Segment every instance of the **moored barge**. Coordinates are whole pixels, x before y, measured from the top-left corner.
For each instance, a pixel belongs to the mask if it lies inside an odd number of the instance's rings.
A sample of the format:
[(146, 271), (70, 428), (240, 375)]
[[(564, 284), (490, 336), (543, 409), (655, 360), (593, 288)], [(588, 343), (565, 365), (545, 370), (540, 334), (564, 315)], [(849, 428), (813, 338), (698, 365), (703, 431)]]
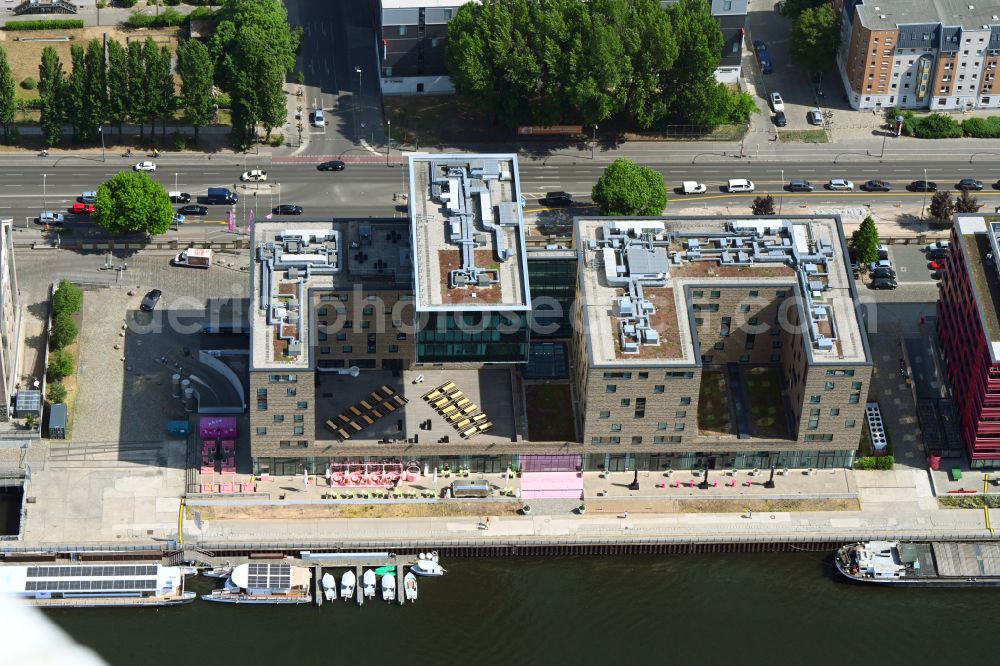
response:
[(848, 544), (838, 549), (835, 560), (838, 571), (850, 580), (862, 583), (902, 587), (979, 587), (1000, 586), (1000, 543), (980, 541), (925, 542), (871, 541)]

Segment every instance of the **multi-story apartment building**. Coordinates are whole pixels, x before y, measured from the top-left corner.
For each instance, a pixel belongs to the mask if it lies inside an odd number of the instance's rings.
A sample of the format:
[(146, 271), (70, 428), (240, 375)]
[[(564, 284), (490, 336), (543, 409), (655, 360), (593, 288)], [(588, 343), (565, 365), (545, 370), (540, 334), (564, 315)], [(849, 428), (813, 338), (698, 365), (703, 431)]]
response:
[(937, 327), (941, 350), (954, 401), (959, 410), (960, 429), (973, 468), (1000, 468), (1000, 315), (1000, 268), (997, 260), (1000, 255), (1000, 216), (958, 215), (954, 222), (948, 267), (943, 276), (938, 305)]
[(458, 9), (469, 0), (381, 0), (379, 6), (380, 44), (379, 55), (381, 90), (384, 95), (430, 93), (445, 94), (454, 92), (454, 87), (449, 77), (445, 63), (444, 44), (447, 37), (447, 25)]
[(0, 421), (7, 421), (9, 417), (9, 406), (20, 378), (20, 361), (19, 350), (22, 322), (20, 295), (16, 275), (12, 238), (12, 223), (3, 221), (0, 225)]
[[(251, 447), (257, 473), (322, 473), (327, 465), (362, 461), (425, 466), (466, 465), (478, 471), (503, 471), (508, 465), (533, 469), (649, 469), (697, 467), (849, 466), (859, 439), (870, 368), (867, 342), (856, 313), (856, 291), (848, 269), (839, 220), (831, 217), (739, 220), (657, 218), (648, 220), (577, 219), (575, 240), (525, 239), (515, 155), (414, 155), (410, 161), (410, 219), (255, 224), (252, 298)], [(561, 436), (542, 436), (535, 403), (548, 385), (558, 385), (564, 397), (546, 413), (573, 415)], [(450, 386), (454, 405), (434, 393), (439, 386)]]
[(580, 273), (573, 370), (584, 451), (622, 450), (650, 456), (650, 467), (762, 467), (766, 466), (827, 467), (850, 465), (858, 444), (871, 368), (867, 339), (856, 310), (856, 288), (845, 261), (846, 254), (839, 217), (736, 220), (661, 218), (637, 219), (582, 218), (577, 220)]
[(996, 79), (997, 62), (1000, 58), (1000, 7), (963, 0), (837, 0), (834, 4), (841, 12), (841, 49), (838, 55), (838, 64), (852, 107), (862, 109), (897, 107), (942, 110), (976, 108), (992, 108), (1000, 106), (1000, 84)]

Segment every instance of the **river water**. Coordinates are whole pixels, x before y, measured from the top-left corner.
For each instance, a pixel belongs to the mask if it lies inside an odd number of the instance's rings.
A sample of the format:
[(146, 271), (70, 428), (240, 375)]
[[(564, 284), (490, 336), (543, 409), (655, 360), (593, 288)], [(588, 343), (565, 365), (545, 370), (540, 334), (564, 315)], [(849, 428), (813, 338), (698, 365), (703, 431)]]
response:
[[(46, 615), (113, 665), (204, 664), (286, 664), (438, 666), (462, 663), (520, 665), (737, 664), (938, 665), (942, 663), (987, 664), (996, 658), (993, 622), (1000, 611), (1000, 593), (995, 589), (891, 589), (849, 584), (835, 576), (830, 554), (801, 552), (780, 554), (729, 554), (600, 558), (454, 559), (444, 563), (449, 573), (437, 579), (420, 578), (420, 600), (404, 607), (371, 600), (362, 607), (340, 601), (308, 606), (239, 606), (198, 601), (183, 607), (121, 610), (73, 609), (46, 611)], [(199, 578), (188, 587), (202, 593), (213, 587), (211, 579)]]

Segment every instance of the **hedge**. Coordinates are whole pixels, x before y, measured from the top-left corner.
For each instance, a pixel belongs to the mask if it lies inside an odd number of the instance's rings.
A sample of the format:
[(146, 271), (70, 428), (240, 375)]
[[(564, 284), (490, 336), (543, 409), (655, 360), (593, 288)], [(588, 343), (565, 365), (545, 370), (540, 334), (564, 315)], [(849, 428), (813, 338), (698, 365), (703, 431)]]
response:
[(894, 465), (894, 456), (889, 455), (874, 457), (875, 456), (860, 457), (855, 460), (855, 469), (864, 470), (891, 470)]
[(160, 15), (149, 15), (136, 13), (131, 15), (124, 23), (131, 28), (154, 28), (175, 27), (183, 25), (187, 21), (187, 17), (171, 7), (167, 7)]
[(894, 118), (898, 115), (903, 117), (903, 132), (909, 136), (928, 139), (968, 137), (975, 138), (1000, 138), (1000, 116), (979, 117), (969, 118), (959, 123), (953, 116), (941, 113), (935, 113), (924, 116), (917, 116), (912, 110), (891, 108), (886, 110), (886, 128), (895, 131), (895, 122)]
[(10, 21), (3, 26), (3, 30), (12, 31), (29, 31), (46, 30), (69, 29), (79, 29), (84, 27), (84, 21), (73, 19), (59, 19), (55, 20), (44, 20)]
[(964, 135), (968, 137), (979, 138), (1000, 138), (1000, 116), (991, 116), (984, 118), (970, 118), (963, 121), (961, 125)]

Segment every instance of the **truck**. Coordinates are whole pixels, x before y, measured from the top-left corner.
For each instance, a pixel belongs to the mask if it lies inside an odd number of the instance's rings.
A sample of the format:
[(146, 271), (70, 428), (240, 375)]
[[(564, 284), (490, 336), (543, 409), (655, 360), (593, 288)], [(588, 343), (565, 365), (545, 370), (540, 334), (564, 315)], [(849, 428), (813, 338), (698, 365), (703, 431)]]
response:
[(188, 248), (175, 256), (171, 263), (175, 266), (183, 266), (208, 269), (212, 266), (213, 253), (213, 249), (193, 248)]
[(219, 187), (208, 187), (205, 199), (207, 204), (235, 204), (238, 200), (238, 195), (227, 188)]

